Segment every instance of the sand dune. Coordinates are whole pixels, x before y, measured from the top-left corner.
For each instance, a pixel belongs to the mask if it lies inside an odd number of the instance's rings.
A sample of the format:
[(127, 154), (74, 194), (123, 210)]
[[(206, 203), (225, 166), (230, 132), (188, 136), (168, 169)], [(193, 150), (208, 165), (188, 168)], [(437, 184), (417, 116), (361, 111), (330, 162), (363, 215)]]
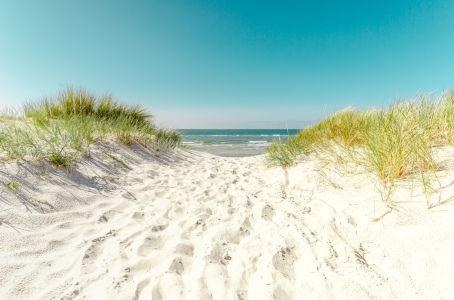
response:
[[(6, 183), (13, 181), (19, 182), (19, 187), (3, 186), (0, 196), (0, 299), (370, 299), (448, 299), (454, 297), (454, 257), (451, 253), (454, 245), (454, 208), (446, 203), (427, 211), (425, 195), (418, 193), (418, 188), (400, 187), (394, 193), (398, 210), (391, 210), (382, 202), (377, 187), (362, 175), (321, 174), (315, 161), (304, 162), (293, 168), (265, 168), (262, 156), (242, 158), (226, 158), (189, 150), (178, 150), (153, 156), (149, 152), (127, 148), (116, 144), (107, 144), (83, 161), (69, 176), (64, 169), (56, 169), (44, 162), (17, 161), (4, 163), (0, 170), (0, 180)], [(444, 170), (443, 188), (430, 200), (436, 202), (454, 195), (454, 187), (449, 186), (449, 170)], [(123, 164), (105, 155), (107, 149), (112, 156), (122, 158)], [(385, 213), (384, 217), (375, 223), (370, 220)], [(449, 165), (452, 156), (445, 155), (445, 165)]]

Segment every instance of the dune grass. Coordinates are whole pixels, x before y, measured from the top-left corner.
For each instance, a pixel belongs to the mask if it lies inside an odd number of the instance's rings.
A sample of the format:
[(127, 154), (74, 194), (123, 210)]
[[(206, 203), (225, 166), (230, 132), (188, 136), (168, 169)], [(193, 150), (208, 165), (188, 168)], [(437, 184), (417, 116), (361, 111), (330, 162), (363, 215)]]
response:
[(125, 123), (135, 126), (153, 128), (150, 118), (153, 116), (148, 113), (147, 109), (138, 105), (130, 105), (114, 99), (112, 95), (108, 94), (98, 97), (94, 94), (82, 88), (76, 90), (72, 87), (68, 87), (60, 92), (54, 97), (44, 97), (41, 101), (33, 102), (29, 102), (24, 105), (24, 110), (25, 116), (34, 119), (35, 121), (45, 123), (52, 119), (58, 118), (59, 119), (77, 116), (78, 117), (91, 117), (100, 121), (113, 121)]
[(454, 91), (445, 92), (437, 99), (429, 100), (427, 95), (414, 97), (407, 101), (398, 100), (383, 109), (369, 108), (363, 109), (347, 108), (328, 116), (316, 123), (299, 131), (298, 135), (283, 142), (275, 141), (267, 150), (268, 163), (272, 166), (288, 166), (296, 163), (307, 154), (312, 153), (320, 157), (328, 155), (363, 166), (377, 176), (383, 184), (390, 186), (394, 185), (395, 180), (414, 174), (421, 174), (425, 172), (435, 172), (438, 168), (434, 160), (434, 151), (437, 146), (448, 145), (452, 144), (454, 140)]
[(74, 89), (69, 87), (52, 97), (46, 97), (38, 101), (26, 103), (20, 113), (5, 109), (1, 115), (0, 138), (0, 149), (11, 159), (29, 157), (36, 160), (45, 159), (57, 166), (70, 166), (76, 157), (80, 156), (91, 144), (102, 142), (108, 138), (117, 140), (129, 146), (135, 142), (147, 148), (167, 150), (177, 147), (181, 144), (181, 135), (175, 130), (157, 128), (151, 121), (152, 116), (147, 109), (139, 105), (130, 105), (114, 99), (110, 94), (99, 97), (83, 89)]

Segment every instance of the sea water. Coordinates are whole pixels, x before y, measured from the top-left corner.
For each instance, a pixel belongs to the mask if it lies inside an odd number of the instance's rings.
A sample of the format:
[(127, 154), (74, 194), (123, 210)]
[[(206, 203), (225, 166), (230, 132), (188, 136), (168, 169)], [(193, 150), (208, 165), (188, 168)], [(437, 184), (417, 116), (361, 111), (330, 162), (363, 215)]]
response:
[(296, 135), (298, 131), (297, 129), (181, 129), (180, 131), (183, 135), (183, 145), (187, 146), (191, 149), (207, 152), (220, 156), (237, 157), (251, 156), (265, 153), (267, 147), (275, 140), (279, 140), (283, 141)]

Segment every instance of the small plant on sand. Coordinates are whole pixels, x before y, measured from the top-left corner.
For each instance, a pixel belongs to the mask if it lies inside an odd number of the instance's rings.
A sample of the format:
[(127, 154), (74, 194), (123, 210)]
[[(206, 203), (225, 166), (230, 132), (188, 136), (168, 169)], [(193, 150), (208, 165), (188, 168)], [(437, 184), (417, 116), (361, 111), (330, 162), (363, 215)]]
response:
[(166, 129), (158, 129), (154, 132), (155, 136), (155, 144), (159, 147), (157, 148), (166, 149), (164, 150), (172, 149), (180, 145), (182, 140), (181, 134), (178, 132), (174, 130)]
[(307, 152), (304, 149), (305, 145), (298, 142), (298, 140), (289, 138), (284, 143), (280, 139), (273, 142), (271, 146), (267, 150), (268, 158), (268, 162), (267, 160), (269, 166), (277, 165), (284, 166), (289, 166), (293, 165), (298, 162), (298, 158), (300, 158), (302, 153)]
[(47, 171), (43, 166), (39, 172), (35, 172), (35, 174), (38, 174), (43, 177), (47, 177), (48, 176), (48, 172)]
[(123, 132), (119, 133), (119, 134), (117, 138), (119, 142), (120, 141), (123, 144), (127, 146), (131, 146), (133, 142), (133, 139), (130, 132)]
[(19, 183), (15, 181), (11, 181), (7, 182), (3, 182), (3, 184), (5, 187), (9, 187), (15, 190), (17, 190), (19, 187)]
[(73, 159), (71, 156), (60, 153), (62, 152), (51, 151), (49, 154), (48, 159), (52, 164), (58, 167), (61, 166), (69, 167), (70, 166)]

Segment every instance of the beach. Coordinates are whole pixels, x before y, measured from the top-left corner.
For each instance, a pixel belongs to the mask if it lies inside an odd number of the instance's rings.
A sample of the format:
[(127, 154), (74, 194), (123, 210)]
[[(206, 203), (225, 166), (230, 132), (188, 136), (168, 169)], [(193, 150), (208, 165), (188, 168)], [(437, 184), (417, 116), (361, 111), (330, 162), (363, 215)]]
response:
[(448, 201), (454, 194), (451, 177), (454, 173), (454, 149), (448, 147), (438, 152), (440, 188), (428, 198), (418, 185), (403, 181), (393, 190), (393, 201), (383, 201), (384, 193), (367, 173), (339, 173), (326, 168), (321, 172), (319, 160), (308, 157), (295, 166), (266, 168), (264, 155), (245, 157), (221, 157), (197, 151), (181, 149), (157, 153), (135, 145), (128, 147), (116, 142), (108, 142), (97, 146), (71, 169), (51, 166), (47, 161), (3, 160), (0, 175), (3, 185), (0, 191), (0, 298), (7, 299), (446, 299), (453, 298), (454, 258), (451, 252), (454, 245), (454, 209)]
[(0, 8), (0, 280), (0, 300), (146, 300), (237, 300), (364, 299), (397, 300), (454, 299), (454, 57), (451, 52), (454, 47), (454, 1), (376, 1), (372, 2), (332, 1), (168, 1), (2, 1)]

